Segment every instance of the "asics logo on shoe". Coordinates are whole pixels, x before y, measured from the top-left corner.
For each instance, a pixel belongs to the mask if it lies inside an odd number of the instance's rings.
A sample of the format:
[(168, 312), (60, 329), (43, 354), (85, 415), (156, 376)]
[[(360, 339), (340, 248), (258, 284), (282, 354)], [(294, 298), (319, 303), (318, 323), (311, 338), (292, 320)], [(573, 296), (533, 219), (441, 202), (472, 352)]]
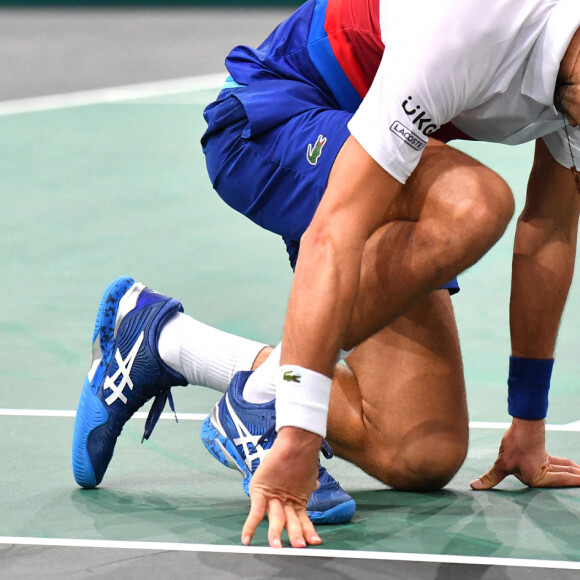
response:
[(260, 463), (270, 449), (264, 449), (261, 445), (257, 445), (262, 435), (252, 435), (235, 412), (229, 400), (229, 396), (226, 394), (225, 400), (232, 420), (239, 437), (232, 439), (236, 446), (241, 445), (243, 448), (244, 461), (249, 470), (252, 471), (252, 464), (254, 460), (258, 459)]
[[(119, 399), (126, 404), (127, 399), (123, 392), (127, 385), (132, 390), (134, 386), (130, 376), (131, 370), (140, 347), (144, 339), (144, 332), (142, 332), (136, 341), (131, 350), (124, 361), (118, 348), (115, 354), (115, 359), (119, 368), (111, 377), (107, 376), (104, 383), (104, 389), (110, 389), (112, 392), (105, 400), (109, 406)], [(121, 376), (121, 380), (117, 385), (116, 382)]]
[(293, 371), (290, 370), (283, 373), (283, 379), (284, 381), (300, 383), (301, 376), (300, 375), (292, 374)]

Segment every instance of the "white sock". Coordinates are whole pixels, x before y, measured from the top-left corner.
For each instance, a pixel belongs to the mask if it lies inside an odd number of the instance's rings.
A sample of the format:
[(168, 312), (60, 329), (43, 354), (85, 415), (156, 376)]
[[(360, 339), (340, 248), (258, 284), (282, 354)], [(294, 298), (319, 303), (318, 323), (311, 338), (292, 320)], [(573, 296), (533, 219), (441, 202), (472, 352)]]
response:
[(159, 354), (164, 362), (187, 379), (190, 384), (203, 386), (222, 392), (226, 391), (234, 375), (239, 371), (249, 371), (257, 355), (267, 345), (224, 332), (204, 324), (183, 313), (178, 313), (162, 327), (158, 345)]
[(266, 403), (274, 399), (276, 395), (275, 374), (280, 365), (281, 349), (281, 342), (275, 348), (261, 366), (251, 375), (247, 381), (243, 391), (243, 396), (245, 400), (251, 403)]

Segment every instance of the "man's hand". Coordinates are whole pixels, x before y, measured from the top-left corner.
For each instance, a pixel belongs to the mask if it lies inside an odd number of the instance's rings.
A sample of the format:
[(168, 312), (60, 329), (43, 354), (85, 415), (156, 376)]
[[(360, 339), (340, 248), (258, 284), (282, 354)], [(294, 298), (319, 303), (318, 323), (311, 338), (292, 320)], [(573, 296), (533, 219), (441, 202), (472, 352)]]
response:
[(513, 475), (530, 487), (563, 487), (580, 486), (580, 466), (568, 459), (555, 457), (548, 455), (545, 448), (545, 424), (543, 420), (523, 420), (514, 418), (512, 424), (502, 438), (498, 457), (491, 469), (481, 477), (471, 482), (471, 487), (476, 490), (486, 490), (494, 487), (509, 475)]
[(292, 547), (303, 548), (310, 544), (320, 544), (321, 540), (306, 513), (306, 505), (312, 492), (316, 489), (318, 473), (318, 455), (321, 443), (321, 436), (293, 427), (284, 427), (280, 431), (271, 449), (261, 463), (253, 477), (250, 486), (251, 509), (242, 531), (242, 544), (249, 545), (259, 524), (267, 513), (269, 521), (268, 537), (270, 546), (274, 548), (282, 548), (281, 537), (282, 531), (286, 529)]

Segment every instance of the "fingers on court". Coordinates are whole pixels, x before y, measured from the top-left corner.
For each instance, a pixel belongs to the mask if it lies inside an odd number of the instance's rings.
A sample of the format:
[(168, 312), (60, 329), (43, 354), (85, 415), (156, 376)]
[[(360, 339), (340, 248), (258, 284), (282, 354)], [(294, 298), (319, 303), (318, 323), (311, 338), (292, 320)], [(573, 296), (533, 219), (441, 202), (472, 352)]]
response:
[(533, 487), (576, 487), (580, 486), (580, 468), (575, 465), (557, 465), (551, 464), (549, 468), (538, 482), (534, 482)]
[(298, 514), (302, 525), (302, 529), (307, 543), (313, 545), (318, 545), (322, 543), (321, 539), (317, 533), (313, 524), (309, 518), (305, 510)]
[(323, 543), (316, 532), (313, 525), (304, 509), (297, 508), (292, 505), (282, 505), (279, 500), (270, 500), (268, 515), (270, 521), (268, 534), (270, 546), (276, 548), (282, 547), (281, 540), (281, 535), (285, 527), (286, 529), (291, 546), (295, 548), (304, 548), (309, 544), (314, 545)]
[(494, 487), (503, 480), (507, 475), (508, 473), (494, 465), (490, 470), (478, 479), (474, 480), (470, 484), (473, 490), (485, 490), (490, 489)]
[(561, 458), (553, 456), (548, 456), (550, 464), (555, 466), (570, 467), (576, 468), (580, 469), (580, 465), (571, 460), (567, 458)]
[(291, 546), (295, 548), (303, 548), (307, 546), (302, 523), (292, 506), (285, 505), (284, 510), (286, 521), (286, 527)]
[(267, 507), (267, 501), (265, 497), (256, 493), (251, 499), (251, 508), (242, 530), (242, 543), (245, 545), (249, 545), (258, 526), (265, 516)]
[(281, 535), (286, 525), (286, 515), (285, 510), (281, 502), (277, 498), (273, 498), (268, 501), (268, 516), (269, 524), (268, 537), (269, 543), (272, 548), (281, 548), (282, 546)]

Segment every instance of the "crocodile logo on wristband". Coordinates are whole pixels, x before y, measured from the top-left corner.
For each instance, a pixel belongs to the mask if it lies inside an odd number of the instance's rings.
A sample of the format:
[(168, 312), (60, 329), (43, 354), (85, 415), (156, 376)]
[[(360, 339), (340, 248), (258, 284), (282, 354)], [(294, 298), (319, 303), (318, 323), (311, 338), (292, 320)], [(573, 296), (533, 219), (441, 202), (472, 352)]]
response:
[(284, 372), (283, 376), (283, 380), (285, 381), (298, 383), (302, 382), (300, 380), (301, 376), (300, 375), (292, 374), (294, 372), (291, 370)]

